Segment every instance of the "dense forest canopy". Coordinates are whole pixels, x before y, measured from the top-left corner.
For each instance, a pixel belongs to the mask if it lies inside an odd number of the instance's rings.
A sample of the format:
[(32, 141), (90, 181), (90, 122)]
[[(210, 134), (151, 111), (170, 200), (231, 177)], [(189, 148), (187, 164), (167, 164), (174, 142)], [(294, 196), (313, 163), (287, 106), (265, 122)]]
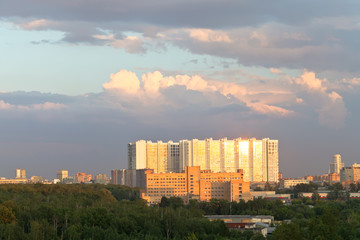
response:
[(279, 201), (271, 201), (264, 199), (258, 199), (251, 201), (230, 202), (222, 200), (214, 199), (209, 202), (198, 202), (193, 200), (186, 204), (179, 198), (163, 198), (160, 204), (155, 206), (149, 206), (140, 198), (139, 189), (116, 185), (89, 185), (83, 184), (65, 185), (61, 184), (56, 185), (30, 184), (26, 185), (0, 185), (0, 239), (110, 239), (245, 239), (266, 239), (261, 235), (247, 231), (243, 232), (228, 229), (222, 220), (210, 222), (204, 215), (225, 215), (229, 214), (240, 215), (273, 215), (278, 226), (270, 239), (360, 239), (360, 200), (354, 199), (348, 199), (329, 201), (318, 200), (315, 193), (313, 199), (302, 198), (293, 200), (292, 204), (286, 205)]

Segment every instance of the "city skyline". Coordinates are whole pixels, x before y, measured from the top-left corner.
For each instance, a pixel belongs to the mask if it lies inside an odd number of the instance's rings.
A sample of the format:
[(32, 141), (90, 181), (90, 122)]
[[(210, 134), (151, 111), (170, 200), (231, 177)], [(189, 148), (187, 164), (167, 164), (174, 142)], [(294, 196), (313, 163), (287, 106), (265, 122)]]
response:
[(359, 151), (355, 146), (359, 133), (360, 110), (358, 104), (360, 100), (360, 47), (358, 43), (360, 2), (316, 1), (291, 2), (282, 0), (274, 2), (242, 1), (229, 0), (224, 2), (176, 0), (165, 5), (158, 1), (119, 1), (81, 0), (77, 1), (3, 0), (0, 4), (0, 161), (0, 177), (12, 177), (15, 168), (25, 169), (29, 175), (51, 178), (58, 169), (110, 174), (110, 169), (127, 168), (127, 143), (142, 139), (178, 142), (182, 139), (234, 138), (238, 136), (277, 139), (281, 142), (280, 171), (287, 177), (297, 177), (324, 173), (334, 154), (341, 153), (345, 166), (360, 162)]

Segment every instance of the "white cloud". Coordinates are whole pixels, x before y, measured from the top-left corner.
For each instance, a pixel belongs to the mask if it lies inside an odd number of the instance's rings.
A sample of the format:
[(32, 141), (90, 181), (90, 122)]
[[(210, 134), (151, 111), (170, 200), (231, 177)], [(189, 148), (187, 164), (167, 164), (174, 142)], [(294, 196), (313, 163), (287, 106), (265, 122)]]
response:
[(106, 83), (103, 84), (103, 88), (106, 90), (120, 90), (130, 94), (135, 94), (139, 91), (140, 87), (140, 82), (135, 73), (125, 70), (121, 70), (115, 74), (111, 74), (110, 77), (110, 81)]
[(321, 80), (321, 79), (316, 78), (315, 74), (316, 73), (312, 72), (305, 71), (301, 76), (300, 78), (296, 78), (295, 82), (300, 85), (302, 85), (306, 87), (311, 90), (324, 91), (326, 90), (326, 87), (322, 85), (326, 82), (326, 79)]

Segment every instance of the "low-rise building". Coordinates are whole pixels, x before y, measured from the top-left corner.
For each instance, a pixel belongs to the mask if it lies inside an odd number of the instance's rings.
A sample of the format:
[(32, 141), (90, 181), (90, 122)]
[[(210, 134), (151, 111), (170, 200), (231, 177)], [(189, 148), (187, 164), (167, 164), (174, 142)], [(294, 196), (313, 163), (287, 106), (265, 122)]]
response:
[(253, 199), (260, 198), (262, 198), (272, 200), (280, 200), (284, 203), (287, 203), (291, 201), (291, 194), (276, 194), (275, 191), (251, 191), (250, 193), (253, 197)]
[(292, 188), (297, 185), (300, 184), (309, 184), (309, 180), (301, 179), (282, 179), (280, 182), (280, 188)]
[(27, 183), (27, 179), (20, 178), (16, 179), (12, 179), (0, 178), (0, 184), (23, 184)]
[(195, 199), (201, 201), (208, 201), (213, 198), (220, 199), (224, 199), (230, 201), (239, 201), (240, 199), (249, 200), (251, 199), (249, 184), (249, 182), (243, 182), (243, 171), (238, 169), (238, 172), (226, 173), (213, 173), (209, 170), (200, 170), (199, 166), (190, 167), (186, 165), (184, 173), (153, 173), (153, 170), (148, 170), (145, 172), (146, 176), (146, 192), (141, 196), (151, 204), (159, 203), (163, 196), (168, 197), (174, 196), (183, 198), (186, 203), (190, 199)]
[(251, 230), (256, 233), (261, 233), (265, 238), (268, 232), (268, 228), (270, 228), (270, 224), (274, 221), (274, 217), (269, 215), (205, 215), (206, 219), (207, 218), (211, 221), (217, 220), (221, 220), (225, 223), (228, 228), (233, 229), (244, 231), (245, 230)]

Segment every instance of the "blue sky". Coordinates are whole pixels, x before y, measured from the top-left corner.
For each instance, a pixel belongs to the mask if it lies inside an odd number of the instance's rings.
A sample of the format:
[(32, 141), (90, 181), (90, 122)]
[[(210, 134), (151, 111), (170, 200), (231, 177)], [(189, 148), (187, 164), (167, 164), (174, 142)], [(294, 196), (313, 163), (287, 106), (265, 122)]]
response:
[(163, 140), (189, 138), (251, 137), (280, 139), (280, 169), (286, 177), (326, 173), (332, 154), (341, 153), (346, 166), (359, 161), (356, 140), (358, 135), (360, 71), (358, 66), (360, 55), (359, 47), (360, 27), (359, 3), (355, 1), (338, 2), (334, 1), (279, 1), (268, 3), (260, 1), (173, 1), (165, 5), (160, 1), (153, 0), (141, 2), (85, 0), (73, 2), (31, 0), (5, 0), (0, 3), (0, 140), (1, 163), (0, 176), (12, 177), (16, 168), (26, 168), (29, 175), (42, 175), (52, 179), (57, 169), (64, 168), (71, 172), (110, 173), (111, 169), (126, 167), (126, 144), (137, 139)]

